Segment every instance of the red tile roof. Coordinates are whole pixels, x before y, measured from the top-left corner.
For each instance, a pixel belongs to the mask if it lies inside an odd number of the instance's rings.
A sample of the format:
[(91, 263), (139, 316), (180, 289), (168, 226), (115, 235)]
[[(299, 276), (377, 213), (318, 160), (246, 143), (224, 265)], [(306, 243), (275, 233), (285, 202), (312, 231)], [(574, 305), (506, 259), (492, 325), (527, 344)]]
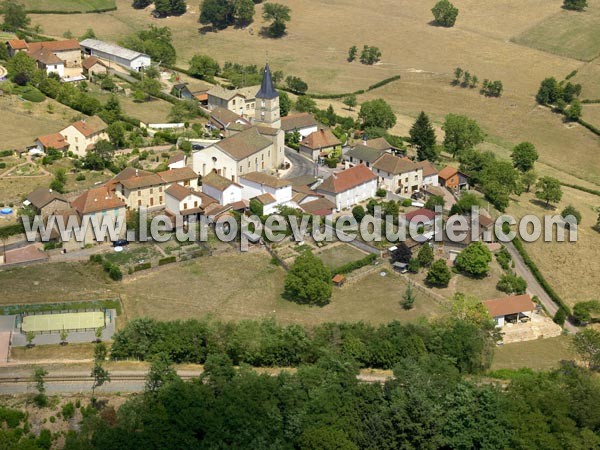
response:
[(104, 67), (107, 67), (105, 63), (94, 56), (89, 56), (83, 60), (82, 65), (83, 69), (87, 70), (91, 69), (94, 65), (98, 64)]
[(92, 135), (100, 132), (106, 129), (107, 125), (99, 116), (93, 116), (86, 119), (78, 121), (72, 124), (77, 130), (87, 138)]
[(199, 178), (198, 176), (191, 168), (187, 167), (181, 168), (176, 168), (165, 171), (160, 172), (156, 173), (167, 183), (173, 182), (186, 181)]
[(56, 41), (52, 41), (32, 42), (28, 44), (29, 51), (32, 52), (42, 48), (46, 49), (53, 52), (80, 50), (80, 46), (77, 39), (69, 39), (71, 40)]
[(300, 145), (312, 149), (318, 149), (332, 147), (337, 146), (342, 144), (337, 137), (328, 129), (322, 129), (312, 133), (301, 141)]
[(423, 177), (426, 177), (438, 174), (438, 170), (430, 161), (427, 160), (423, 161), (416, 162), (417, 167), (422, 169), (423, 173)]
[(440, 179), (446, 180), (457, 174), (460, 171), (456, 168), (451, 166), (447, 166), (440, 170), (438, 174), (438, 175)]
[(414, 211), (405, 214), (405, 218), (407, 222), (411, 222), (418, 216), (423, 216), (430, 220), (434, 220), (435, 216), (435, 212), (429, 209), (425, 208), (421, 208)]
[(535, 309), (535, 305), (532, 301), (530, 296), (526, 294), (522, 295), (512, 296), (489, 300), (483, 302), (484, 305), (488, 310), (492, 317), (496, 317), (519, 313), (532, 311)]
[(59, 133), (54, 133), (52, 134), (46, 135), (38, 137), (37, 140), (43, 145), (44, 149), (53, 148), (58, 150), (62, 150), (70, 145), (65, 141), (64, 137)]
[(192, 190), (188, 188), (182, 186), (178, 184), (174, 184), (168, 188), (165, 193), (175, 198), (180, 201), (186, 198), (191, 195), (195, 195), (197, 193)]
[(96, 212), (109, 210), (117, 208), (123, 208), (126, 206), (124, 202), (118, 198), (115, 194), (109, 191), (106, 186), (100, 186), (86, 191), (78, 197), (72, 202), (72, 206), (82, 215)]
[(337, 194), (348, 190), (378, 178), (370, 169), (363, 165), (358, 165), (333, 175), (326, 179), (321, 185), (316, 188), (317, 191), (323, 191)]
[(12, 39), (7, 41), (8, 44), (12, 49), (17, 50), (24, 50), (28, 48), (28, 44), (23, 40), (17, 39)]

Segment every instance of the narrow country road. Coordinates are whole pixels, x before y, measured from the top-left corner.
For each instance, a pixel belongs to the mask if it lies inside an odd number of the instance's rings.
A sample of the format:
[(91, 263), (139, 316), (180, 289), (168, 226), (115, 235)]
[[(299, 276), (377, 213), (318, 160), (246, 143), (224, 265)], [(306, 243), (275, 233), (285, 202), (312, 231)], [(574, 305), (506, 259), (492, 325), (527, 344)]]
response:
[[(524, 278), (528, 286), (527, 291), (532, 295), (537, 296), (541, 303), (552, 317), (557, 313), (558, 306), (550, 297), (543, 288), (534, 276), (513, 244), (512, 242), (504, 244), (506, 247), (515, 263), (515, 270), (517, 274)], [(578, 329), (567, 320), (564, 326), (570, 333), (577, 333)]]
[(307, 158), (295, 150), (286, 146), (285, 149), (285, 155), (292, 165), (292, 167), (289, 171), (284, 177), (285, 179), (296, 178), (302, 176), (315, 176), (315, 164)]

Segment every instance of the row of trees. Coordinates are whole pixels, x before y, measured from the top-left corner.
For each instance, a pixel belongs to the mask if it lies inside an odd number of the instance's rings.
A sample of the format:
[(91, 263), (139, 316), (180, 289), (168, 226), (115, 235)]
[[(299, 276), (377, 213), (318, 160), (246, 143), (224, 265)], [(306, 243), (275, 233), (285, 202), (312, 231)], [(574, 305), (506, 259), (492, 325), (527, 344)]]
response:
[[(454, 72), (454, 79), (452, 83), (456, 86), (460, 86), (464, 88), (470, 88), (472, 89), (477, 87), (479, 83), (479, 79), (476, 75), (472, 75), (470, 72), (457, 67)], [(480, 90), (480, 94), (490, 97), (501, 97), (503, 90), (503, 83), (499, 80), (491, 81), (493, 80), (484, 79)]]
[(569, 120), (578, 120), (582, 114), (583, 107), (578, 98), (581, 93), (582, 87), (580, 84), (574, 84), (569, 81), (563, 80), (559, 82), (553, 77), (549, 77), (542, 81), (536, 97), (537, 102), (541, 104), (554, 106), (559, 112), (564, 113)]

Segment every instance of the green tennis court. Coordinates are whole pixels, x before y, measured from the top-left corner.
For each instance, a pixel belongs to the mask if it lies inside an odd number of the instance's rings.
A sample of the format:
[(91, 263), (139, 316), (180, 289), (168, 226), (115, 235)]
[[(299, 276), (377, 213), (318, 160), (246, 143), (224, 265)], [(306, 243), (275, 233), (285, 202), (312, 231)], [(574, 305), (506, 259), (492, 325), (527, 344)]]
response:
[(22, 332), (42, 332), (66, 330), (91, 329), (96, 329), (105, 325), (104, 316), (104, 312), (100, 311), (92, 312), (69, 313), (53, 314), (30, 315), (23, 318), (22, 327)]

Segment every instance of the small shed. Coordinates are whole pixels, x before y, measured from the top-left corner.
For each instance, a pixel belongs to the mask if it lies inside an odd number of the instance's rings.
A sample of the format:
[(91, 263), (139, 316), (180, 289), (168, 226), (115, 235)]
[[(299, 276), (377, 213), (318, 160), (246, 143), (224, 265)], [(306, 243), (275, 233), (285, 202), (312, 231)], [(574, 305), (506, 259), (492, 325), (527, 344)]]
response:
[(511, 296), (488, 300), (484, 301), (483, 304), (491, 315), (497, 327), (501, 328), (505, 326), (506, 322), (515, 323), (529, 321), (536, 307), (535, 303), (533, 302), (528, 294)]
[(342, 275), (340, 274), (336, 274), (332, 279), (333, 284), (338, 287), (341, 287), (346, 282), (346, 278)]

